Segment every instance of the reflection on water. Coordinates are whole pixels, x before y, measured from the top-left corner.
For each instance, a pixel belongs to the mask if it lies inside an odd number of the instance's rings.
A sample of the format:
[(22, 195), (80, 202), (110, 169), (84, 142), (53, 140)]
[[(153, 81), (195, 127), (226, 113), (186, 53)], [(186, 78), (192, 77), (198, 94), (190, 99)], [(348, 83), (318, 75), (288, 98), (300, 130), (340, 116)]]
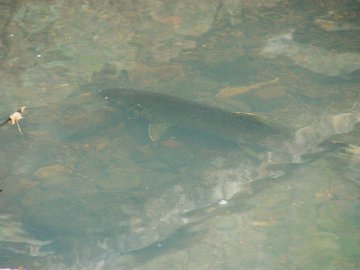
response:
[[(12, 125), (1, 126), (0, 217), (0, 268), (53, 269), (166, 269), (175, 267), (182, 269), (354, 269), (360, 268), (359, 251), (360, 118), (359, 103), (359, 15), (356, 1), (313, 2), (310, 7), (297, 1), (225, 1), (210, 3), (203, 1), (174, 1), (167, 3), (156, 1), (107, 1), (99, 3), (88, 1), (41, 3), (34, 1), (4, 1), (0, 4), (1, 114), (4, 119), (24, 104), (28, 108), (21, 123), (23, 135)], [(214, 111), (210, 110), (202, 119), (207, 128), (193, 115), (186, 100), (195, 100), (222, 110), (256, 114), (272, 127), (287, 126), (293, 135), (287, 139), (273, 137), (271, 147), (253, 147), (266, 144), (256, 128), (238, 143), (229, 142), (225, 132), (211, 122)], [(140, 101), (135, 110), (111, 105), (96, 92), (101, 89), (125, 87), (167, 94), (186, 99), (177, 110), (166, 101), (158, 118), (147, 119), (146, 109)], [(148, 136), (155, 134), (154, 126), (163, 132), (157, 141)], [(167, 130), (160, 126), (159, 119), (167, 120)], [(187, 122), (186, 128), (176, 124)], [(252, 122), (258, 119), (248, 114)]]

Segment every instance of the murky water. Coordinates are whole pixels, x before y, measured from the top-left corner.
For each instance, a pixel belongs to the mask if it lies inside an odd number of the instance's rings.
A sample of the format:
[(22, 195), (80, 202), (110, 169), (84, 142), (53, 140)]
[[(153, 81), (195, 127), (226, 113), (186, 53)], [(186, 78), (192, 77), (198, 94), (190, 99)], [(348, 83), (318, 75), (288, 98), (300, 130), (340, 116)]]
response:
[[(58, 269), (360, 269), (360, 214), (359, 210), (360, 160), (360, 56), (359, 39), (360, 5), (358, 1), (212, 1), (65, 1), (3, 1), (0, 5), (0, 98), (2, 123), (10, 117), (14, 124), (6, 123), (0, 127), (0, 161), (0, 268)], [(248, 139), (238, 144), (213, 131), (212, 111), (202, 117), (204, 124), (192, 124), (192, 112), (186, 104), (175, 113), (173, 103), (160, 104), (167, 124), (166, 129), (157, 125), (164, 117), (138, 117), (152, 111), (140, 102), (135, 109), (115, 105), (98, 94), (98, 90), (111, 87), (139, 89), (174, 96), (226, 111), (248, 113), (236, 115), (274, 127), (281, 126), (288, 136), (274, 136), (266, 143), (258, 141), (260, 130), (254, 129)], [(20, 134), (13, 114), (22, 106), (27, 106), (19, 122)], [(154, 133), (160, 129), (160, 137), (154, 141)]]

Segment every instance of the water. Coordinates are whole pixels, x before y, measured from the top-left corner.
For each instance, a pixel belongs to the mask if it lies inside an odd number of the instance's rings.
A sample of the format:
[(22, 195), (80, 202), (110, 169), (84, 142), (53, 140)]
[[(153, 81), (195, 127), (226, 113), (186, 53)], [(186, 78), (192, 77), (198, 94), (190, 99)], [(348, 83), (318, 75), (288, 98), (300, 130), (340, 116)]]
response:
[[(306, 2), (273, 0), (269, 1), (195, 1), (142, 1), (135, 3), (131, 1), (62, 1), (43, 3), (36, 1), (6, 1), (1, 4), (0, 91), (1, 116), (5, 119), (23, 105), (27, 106), (19, 123), (24, 134), (19, 133), (15, 124), (1, 126), (0, 261), (0, 268), (55, 269), (358, 269), (360, 265), (359, 215), (360, 151), (359, 14), (359, 2), (353, 1)], [(114, 107), (96, 93), (105, 87), (128, 87), (167, 94), (233, 111), (257, 114), (266, 122), (287, 126), (293, 134), (290, 140), (275, 141), (277, 148), (270, 152), (245, 145), (239, 147), (219, 138), (173, 126), (158, 142), (151, 142), (147, 132), (147, 121), (125, 110)]]

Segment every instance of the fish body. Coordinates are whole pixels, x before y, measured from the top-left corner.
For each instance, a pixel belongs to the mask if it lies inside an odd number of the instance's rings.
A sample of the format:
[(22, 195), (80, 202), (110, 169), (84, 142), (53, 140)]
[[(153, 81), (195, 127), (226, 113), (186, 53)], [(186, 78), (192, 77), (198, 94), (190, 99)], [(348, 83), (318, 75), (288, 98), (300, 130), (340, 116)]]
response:
[(282, 138), (289, 133), (287, 129), (266, 123), (255, 115), (248, 113), (238, 113), (194, 101), (187, 100), (177, 97), (165, 94), (125, 88), (113, 88), (98, 91), (101, 96), (121, 107), (125, 107), (140, 117), (146, 118), (150, 123), (150, 125), (162, 123), (167, 126), (171, 126), (184, 128), (192, 130), (198, 130), (213, 136), (233, 142), (243, 144), (260, 146), (261, 147), (271, 148), (271, 140)]

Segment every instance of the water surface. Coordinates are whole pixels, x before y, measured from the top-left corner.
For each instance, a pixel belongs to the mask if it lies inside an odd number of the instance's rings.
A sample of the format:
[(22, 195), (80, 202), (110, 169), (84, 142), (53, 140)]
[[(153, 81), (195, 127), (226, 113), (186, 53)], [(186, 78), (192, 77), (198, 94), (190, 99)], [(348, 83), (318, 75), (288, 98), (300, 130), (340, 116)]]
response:
[[(0, 4), (1, 116), (5, 119), (23, 105), (27, 106), (20, 124), (24, 134), (18, 132), (16, 125), (1, 126), (0, 215), (0, 268), (54, 269), (356, 269), (360, 267), (359, 211), (360, 157), (360, 96), (359, 3), (355, 1), (304, 2), (300, 1), (195, 1), (101, 1), (8, 1)], [(126, 110), (112, 106), (96, 92), (107, 87), (126, 87), (171, 95), (232, 111), (256, 114), (268, 123), (285, 126), (293, 133), (289, 140), (276, 140), (277, 148), (270, 151), (232, 144), (220, 137), (172, 126), (158, 142), (149, 140), (147, 121)]]

